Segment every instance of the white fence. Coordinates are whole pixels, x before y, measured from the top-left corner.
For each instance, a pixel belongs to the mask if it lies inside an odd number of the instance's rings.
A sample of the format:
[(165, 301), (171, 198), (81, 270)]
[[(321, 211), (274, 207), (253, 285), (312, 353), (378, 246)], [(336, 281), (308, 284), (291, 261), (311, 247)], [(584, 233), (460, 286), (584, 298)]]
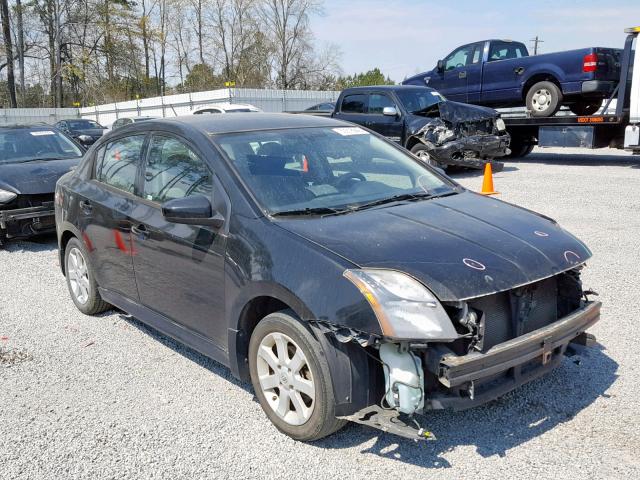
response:
[(76, 118), (80, 117), (78, 108), (22, 108), (10, 109), (0, 108), (0, 125), (23, 124), (44, 123), (53, 124), (62, 119)]
[(150, 116), (159, 118), (188, 115), (196, 108), (217, 103), (249, 103), (267, 112), (277, 112), (303, 110), (315, 104), (328, 101), (335, 101), (339, 95), (338, 91), (279, 90), (245, 89), (228, 88), (208, 91), (149, 98), (82, 108), (80, 112), (82, 117), (93, 119), (106, 126), (110, 125), (117, 119), (123, 117)]

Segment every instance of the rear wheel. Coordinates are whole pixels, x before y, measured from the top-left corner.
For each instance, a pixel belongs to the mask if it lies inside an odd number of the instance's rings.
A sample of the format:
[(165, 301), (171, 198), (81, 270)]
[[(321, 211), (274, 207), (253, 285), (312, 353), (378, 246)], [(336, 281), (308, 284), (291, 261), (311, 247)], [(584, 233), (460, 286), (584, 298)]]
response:
[(81, 242), (76, 238), (71, 238), (66, 246), (65, 253), (65, 271), (68, 288), (72, 299), (77, 308), (83, 313), (89, 315), (93, 315), (104, 311), (112, 307), (111, 305), (103, 301), (98, 291), (98, 286), (95, 280), (92, 268), (88, 261), (88, 257), (85, 249)]
[(598, 101), (588, 102), (585, 101), (572, 104), (569, 107), (572, 112), (578, 116), (591, 115), (595, 114), (600, 108), (602, 105), (602, 101)]
[(252, 334), (249, 347), (249, 364), (251, 379), (256, 395), (263, 410), (274, 425), (282, 432), (297, 440), (306, 441), (317, 440), (333, 433), (343, 426), (346, 422), (335, 417), (335, 402), (328, 365), (319, 343), (301, 322), (288, 310), (268, 315), (258, 324)]
[(552, 82), (548, 81), (541, 81), (530, 87), (526, 96), (526, 108), (530, 111), (532, 116), (537, 117), (549, 117), (555, 114), (560, 107), (562, 100), (562, 93), (558, 86)]

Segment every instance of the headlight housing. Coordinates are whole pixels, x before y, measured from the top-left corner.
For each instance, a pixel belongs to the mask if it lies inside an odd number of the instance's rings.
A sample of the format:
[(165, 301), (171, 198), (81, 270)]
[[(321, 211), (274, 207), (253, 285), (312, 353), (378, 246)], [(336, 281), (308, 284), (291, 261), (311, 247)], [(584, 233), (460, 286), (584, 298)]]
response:
[(14, 200), (17, 196), (17, 194), (13, 192), (0, 189), (0, 204), (3, 204), (8, 203)]
[(497, 118), (495, 122), (496, 127), (498, 130), (499, 131), (504, 131), (506, 130), (506, 126), (504, 120), (501, 118)]
[(446, 342), (458, 339), (458, 334), (445, 310), (435, 296), (423, 285), (412, 277), (399, 271), (382, 269), (348, 269), (342, 274), (356, 286), (365, 297), (375, 313), (381, 328), (383, 335), (397, 339), (442, 341)]

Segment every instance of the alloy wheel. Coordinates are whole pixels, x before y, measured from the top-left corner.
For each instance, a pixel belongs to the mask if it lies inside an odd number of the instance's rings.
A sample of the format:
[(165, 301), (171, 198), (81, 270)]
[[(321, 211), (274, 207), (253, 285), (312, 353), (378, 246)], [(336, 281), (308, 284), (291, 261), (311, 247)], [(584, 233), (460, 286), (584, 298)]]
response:
[(258, 349), (256, 366), (261, 390), (267, 402), (279, 418), (291, 425), (301, 425), (308, 421), (312, 414), (315, 404), (315, 386), (313, 376), (306, 356), (301, 348), (288, 336), (278, 332), (274, 332), (265, 336), (261, 341)]
[(88, 273), (87, 264), (83, 254), (78, 248), (73, 247), (68, 254), (67, 267), (67, 275), (68, 275), (72, 293), (79, 304), (84, 304), (89, 300), (90, 285)]

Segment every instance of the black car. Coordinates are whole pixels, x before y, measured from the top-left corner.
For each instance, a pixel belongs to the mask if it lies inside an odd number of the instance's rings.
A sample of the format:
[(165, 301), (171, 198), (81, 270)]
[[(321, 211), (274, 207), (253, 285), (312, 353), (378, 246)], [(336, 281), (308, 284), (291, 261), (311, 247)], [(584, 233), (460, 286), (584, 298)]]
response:
[(396, 145), (351, 123), (313, 116), (264, 113), (220, 116), (193, 116), (143, 122), (117, 130), (96, 143), (78, 168), (59, 180), (57, 187), (56, 220), (61, 264), (73, 302), (85, 314), (96, 314), (114, 305), (177, 340), (230, 367), (234, 375), (253, 384), (258, 399), (270, 420), (282, 431), (299, 440), (315, 440), (336, 431), (348, 419), (418, 439), (430, 436), (425, 430), (414, 427), (414, 414), (441, 408), (464, 408), (484, 403), (556, 367), (572, 342), (588, 343), (585, 330), (599, 319), (600, 302), (590, 301), (581, 286), (580, 273), (592, 252), (548, 217), (466, 190)]
[(0, 245), (7, 239), (29, 236), (40, 233), (51, 232), (55, 230), (53, 201), (56, 181), (78, 164), (79, 160), (83, 153), (82, 149), (69, 138), (52, 127), (40, 125), (34, 126), (16, 126), (0, 127)]
[(88, 146), (92, 144), (102, 136), (107, 129), (95, 121), (87, 119), (70, 119), (57, 122), (55, 126), (73, 138), (84, 146)]
[(402, 145), (427, 163), (444, 168), (451, 166), (474, 168), (482, 168), (488, 161), (492, 161), (498, 170), (502, 168), (502, 164), (493, 160), (509, 154), (510, 135), (506, 131), (506, 126), (499, 113), (490, 108), (450, 101), (434, 89), (420, 86), (393, 85), (387, 86), (353, 87), (341, 92), (332, 117), (362, 125)]

